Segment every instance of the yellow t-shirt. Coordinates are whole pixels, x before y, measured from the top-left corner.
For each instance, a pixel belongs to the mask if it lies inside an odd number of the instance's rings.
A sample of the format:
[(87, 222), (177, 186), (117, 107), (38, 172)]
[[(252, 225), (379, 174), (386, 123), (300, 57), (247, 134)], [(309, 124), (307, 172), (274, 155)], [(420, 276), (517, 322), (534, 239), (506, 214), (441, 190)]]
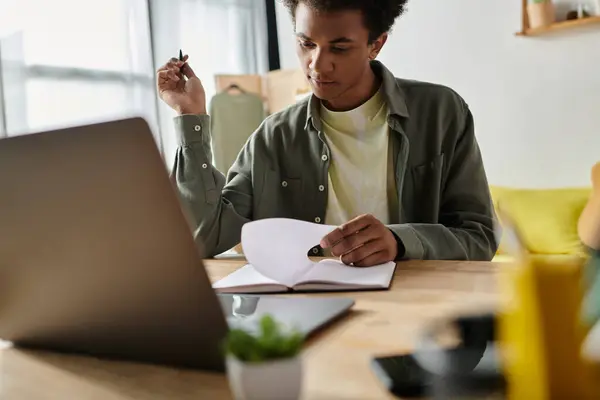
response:
[(388, 156), (388, 142), (389, 130), (387, 122), (388, 110), (381, 88), (373, 97), (360, 106), (350, 111), (336, 112), (329, 110), (322, 104), (320, 110), (324, 133), (330, 149), (331, 154), (328, 178), (328, 199), (325, 223), (329, 225), (340, 225), (362, 214), (371, 214), (385, 224), (389, 223), (389, 214), (387, 188)]

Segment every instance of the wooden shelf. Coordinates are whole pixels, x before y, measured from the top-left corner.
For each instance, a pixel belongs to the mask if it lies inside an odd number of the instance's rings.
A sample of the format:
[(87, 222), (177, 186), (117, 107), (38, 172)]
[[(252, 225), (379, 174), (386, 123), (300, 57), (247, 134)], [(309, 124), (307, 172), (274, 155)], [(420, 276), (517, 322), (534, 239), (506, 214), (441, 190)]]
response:
[(526, 29), (521, 32), (516, 33), (517, 36), (537, 36), (570, 29), (597, 24), (600, 28), (600, 16), (593, 16), (591, 17), (583, 18), (581, 19), (558, 22), (548, 26), (530, 29)]

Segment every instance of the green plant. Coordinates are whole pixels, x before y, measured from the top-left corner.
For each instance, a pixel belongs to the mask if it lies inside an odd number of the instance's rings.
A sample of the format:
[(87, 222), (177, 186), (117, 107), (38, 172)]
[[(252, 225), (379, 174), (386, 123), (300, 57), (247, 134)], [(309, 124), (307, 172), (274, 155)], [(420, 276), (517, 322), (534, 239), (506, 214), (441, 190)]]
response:
[(532, 0), (532, 3), (539, 4), (544, 3), (550, 1), (548, 0)]
[(302, 347), (304, 340), (304, 336), (296, 330), (285, 332), (283, 330), (270, 315), (264, 315), (259, 322), (259, 330), (258, 334), (254, 335), (245, 330), (236, 328), (230, 330), (224, 342), (224, 352), (233, 356), (243, 362), (260, 362), (269, 360), (289, 358), (293, 357), (299, 353)]

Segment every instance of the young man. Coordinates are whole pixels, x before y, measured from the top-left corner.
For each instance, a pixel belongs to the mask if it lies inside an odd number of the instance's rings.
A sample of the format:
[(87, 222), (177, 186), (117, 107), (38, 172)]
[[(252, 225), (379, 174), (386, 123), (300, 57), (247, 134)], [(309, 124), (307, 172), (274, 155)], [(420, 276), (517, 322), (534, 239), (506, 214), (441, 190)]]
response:
[(173, 172), (173, 176), (184, 204), (188, 207), (197, 228), (194, 235), (204, 243), (206, 255), (213, 256), (231, 248), (239, 242), (242, 225), (251, 220), (274, 217), (284, 217), (339, 226), (309, 252), (314, 256), (324, 251), (356, 266), (368, 266), (399, 259), (456, 259), (491, 260), (497, 246), (493, 230), (494, 218), (487, 181), (474, 131), (472, 115), (462, 98), (450, 89), (432, 84), (396, 79), (376, 58), (384, 45), (394, 21), (404, 11), (406, 0), (283, 0), (295, 23), (297, 54), (314, 93), (310, 98), (267, 118), (246, 144), (226, 178), (211, 166), (209, 119), (203, 87), (188, 63), (172, 59), (158, 71), (158, 88), (161, 99), (178, 112), (175, 122), (180, 141)]

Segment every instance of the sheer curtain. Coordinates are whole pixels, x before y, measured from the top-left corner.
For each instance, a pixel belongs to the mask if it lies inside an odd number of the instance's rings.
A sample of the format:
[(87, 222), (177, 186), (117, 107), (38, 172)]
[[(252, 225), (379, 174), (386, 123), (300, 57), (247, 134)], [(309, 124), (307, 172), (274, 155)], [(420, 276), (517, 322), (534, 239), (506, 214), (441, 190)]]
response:
[[(155, 62), (157, 66), (164, 64), (169, 58), (178, 56), (179, 49), (190, 56), (189, 63), (202, 81), (206, 91), (208, 103), (215, 92), (215, 83), (214, 76), (218, 74), (261, 74), (268, 71), (268, 41), (265, 0), (150, 0)], [(159, 107), (160, 125), (164, 143), (166, 162), (172, 163), (177, 144), (173, 129), (173, 118), (175, 114), (162, 103)]]
[(3, 134), (9, 136), (66, 126), (136, 115), (145, 117), (153, 129), (159, 145), (157, 105), (154, 92), (154, 70), (151, 47), (147, 0), (113, 0), (91, 1), (69, 0), (0, 0), (11, 2), (13, 7), (9, 8), (15, 17), (21, 17), (20, 26), (14, 27), (0, 39), (0, 91)]

